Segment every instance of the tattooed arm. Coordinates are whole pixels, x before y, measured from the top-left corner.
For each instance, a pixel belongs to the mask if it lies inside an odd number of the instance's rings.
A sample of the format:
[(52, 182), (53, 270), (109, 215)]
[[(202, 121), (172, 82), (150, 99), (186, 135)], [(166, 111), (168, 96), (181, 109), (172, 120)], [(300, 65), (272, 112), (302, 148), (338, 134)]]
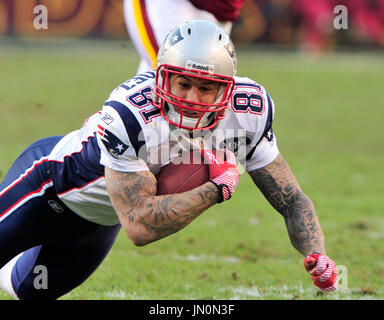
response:
[(293, 246), (301, 253), (306, 256), (315, 252), (325, 254), (324, 237), (312, 202), (302, 191), (300, 187), (288, 165), (280, 154), (273, 162), (263, 168), (255, 170), (249, 173), (255, 183), (272, 206), (284, 217), (290, 239)]
[(190, 191), (180, 194), (156, 196), (156, 189), (157, 183), (153, 174), (149, 171), (134, 172), (128, 173), (115, 171), (105, 167), (105, 177), (107, 189), (114, 207), (119, 217), (121, 223), (126, 233), (135, 245), (144, 245), (170, 235), (185, 227), (207, 209), (215, 204), (219, 201), (219, 196), (217, 187), (213, 183), (208, 182)]

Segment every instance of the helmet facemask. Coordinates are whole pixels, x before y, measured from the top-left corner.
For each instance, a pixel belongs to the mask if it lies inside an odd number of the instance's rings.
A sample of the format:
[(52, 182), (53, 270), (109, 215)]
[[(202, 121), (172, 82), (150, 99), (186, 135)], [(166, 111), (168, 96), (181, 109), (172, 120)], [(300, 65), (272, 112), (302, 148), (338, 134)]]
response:
[[(157, 99), (154, 99), (154, 105), (160, 109), (160, 113), (168, 122), (177, 127), (189, 130), (207, 130), (216, 126), (218, 122), (224, 118), (229, 103), (231, 99), (234, 86), (234, 81), (233, 77), (214, 74), (207, 71), (196, 70), (183, 68), (165, 64), (158, 66), (157, 70), (154, 93)], [(219, 84), (218, 92), (213, 103), (204, 103), (186, 100), (171, 93), (170, 79), (172, 75), (180, 75), (197, 79), (205, 80)], [(194, 117), (187, 116), (188, 113), (194, 115)]]
[[(174, 126), (188, 130), (205, 130), (214, 128), (224, 117), (230, 101), (234, 87), (234, 77), (236, 73), (237, 60), (234, 46), (228, 35), (214, 23), (204, 20), (192, 20), (176, 27), (169, 32), (157, 55), (157, 67), (153, 104), (158, 107), (163, 118)], [(205, 100), (205, 95), (202, 96), (205, 103), (198, 101), (188, 101), (183, 98), (190, 98), (190, 95), (178, 97), (178, 86), (171, 88), (174, 83), (170, 77), (181, 75), (195, 84), (205, 82), (200, 80), (219, 84), (216, 96)]]

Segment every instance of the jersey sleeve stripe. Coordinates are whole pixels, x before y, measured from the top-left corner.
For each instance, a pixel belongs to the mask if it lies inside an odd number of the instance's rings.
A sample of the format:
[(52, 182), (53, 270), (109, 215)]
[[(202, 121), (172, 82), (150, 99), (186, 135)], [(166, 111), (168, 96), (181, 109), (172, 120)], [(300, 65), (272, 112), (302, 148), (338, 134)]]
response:
[(273, 103), (268, 93), (267, 92), (268, 110), (268, 114), (266, 123), (264, 129), (263, 133), (258, 141), (255, 146), (251, 149), (249, 153), (247, 154), (246, 159), (247, 160), (251, 159), (251, 158), (257, 147), (261, 141), (266, 135), (268, 131), (272, 129), (273, 115)]
[(144, 138), (140, 139), (140, 134), (142, 131), (140, 124), (134, 115), (129, 109), (128, 107), (121, 103), (116, 101), (108, 101), (103, 105), (109, 106), (116, 110), (119, 114), (122, 120), (127, 133), (129, 138), (132, 145), (135, 150), (137, 156), (139, 156), (139, 151), (145, 144)]
[(62, 193), (74, 188), (81, 188), (93, 181), (104, 176), (104, 167), (99, 163), (100, 155), (100, 149), (97, 143), (96, 133), (81, 143), (82, 148), (71, 153), (66, 154), (62, 159), (58, 158), (52, 158), (49, 160), (52, 179), (57, 193)]

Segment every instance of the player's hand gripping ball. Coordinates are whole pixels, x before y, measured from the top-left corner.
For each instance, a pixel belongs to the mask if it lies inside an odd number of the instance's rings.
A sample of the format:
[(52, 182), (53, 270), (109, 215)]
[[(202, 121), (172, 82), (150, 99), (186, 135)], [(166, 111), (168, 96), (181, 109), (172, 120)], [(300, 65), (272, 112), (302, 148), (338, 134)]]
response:
[[(173, 194), (185, 192), (197, 187), (209, 181), (213, 182), (218, 189), (220, 198), (219, 202), (229, 199), (235, 190), (240, 180), (240, 173), (237, 167), (234, 154), (230, 151), (224, 151), (196, 150), (187, 155), (163, 167), (157, 176), (157, 195)], [(183, 162), (186, 158), (189, 161)]]
[(225, 150), (220, 152), (218, 151), (214, 152), (209, 150), (201, 150), (205, 160), (209, 163), (209, 169), (210, 181), (214, 183), (218, 189), (220, 198), (219, 203), (224, 201), (230, 199), (240, 181), (240, 173), (237, 167), (236, 162), (235, 155), (229, 150)]
[(307, 256), (304, 260), (304, 266), (306, 270), (310, 275), (315, 285), (323, 291), (330, 292), (335, 291), (338, 287), (338, 275), (336, 266), (334, 261), (327, 256), (316, 253)]

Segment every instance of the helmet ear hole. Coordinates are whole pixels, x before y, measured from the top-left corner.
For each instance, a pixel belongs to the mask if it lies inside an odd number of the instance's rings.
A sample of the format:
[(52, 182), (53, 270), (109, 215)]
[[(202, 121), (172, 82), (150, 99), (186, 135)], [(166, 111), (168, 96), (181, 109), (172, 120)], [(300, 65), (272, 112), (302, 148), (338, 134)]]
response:
[(191, 32), (191, 29), (189, 27), (188, 29), (188, 33), (190, 36)]
[(221, 41), (222, 37), (221, 33), (220, 35), (219, 33), (219, 41)]

